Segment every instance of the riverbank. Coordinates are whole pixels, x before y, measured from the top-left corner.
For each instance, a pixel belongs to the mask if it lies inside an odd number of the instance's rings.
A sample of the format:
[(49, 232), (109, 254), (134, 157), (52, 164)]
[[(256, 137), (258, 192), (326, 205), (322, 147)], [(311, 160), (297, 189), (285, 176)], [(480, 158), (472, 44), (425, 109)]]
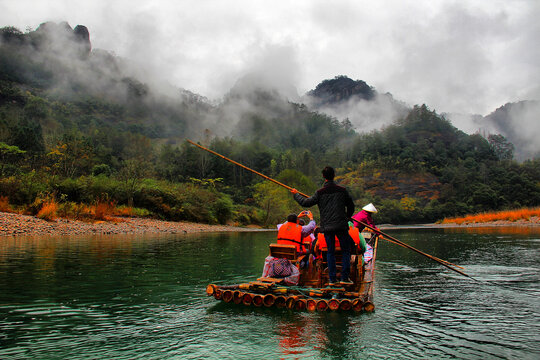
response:
[[(124, 217), (117, 217), (110, 221), (85, 222), (81, 221), (61, 218), (51, 221), (42, 220), (37, 217), (4, 212), (0, 212), (0, 236), (40, 236), (55, 235), (124, 234), (182, 234), (204, 232), (231, 232), (256, 231), (261, 229), (249, 227), (239, 227), (223, 225), (215, 225), (187, 222), (173, 222), (146, 218)], [(425, 224), (411, 226), (418, 228), (466, 228), (495, 226), (500, 227), (540, 227), (540, 217), (533, 217), (528, 220), (508, 221), (498, 221), (479, 223), (465, 223)], [(381, 230), (389, 230), (395, 227), (390, 225), (381, 225)]]
[(220, 225), (214, 225), (186, 222), (179, 222), (165, 221), (145, 218), (123, 217), (117, 217), (110, 221), (85, 222), (76, 220), (59, 218), (53, 221), (47, 221), (31, 216), (10, 213), (0, 212), (0, 237), (5, 236), (36, 236), (61, 235), (124, 234), (181, 234), (202, 232), (253, 231), (258, 229)]

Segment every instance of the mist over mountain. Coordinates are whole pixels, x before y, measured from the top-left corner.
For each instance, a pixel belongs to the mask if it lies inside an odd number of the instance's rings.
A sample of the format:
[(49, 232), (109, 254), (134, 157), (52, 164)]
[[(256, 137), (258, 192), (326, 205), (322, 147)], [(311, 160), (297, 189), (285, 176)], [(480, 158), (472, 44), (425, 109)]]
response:
[(312, 109), (322, 112), (339, 119), (348, 119), (352, 125), (358, 132), (362, 132), (374, 130), (390, 124), (403, 117), (410, 111), (411, 107), (402, 102), (396, 101), (390, 93), (382, 94), (378, 93), (375, 89), (362, 80), (353, 80), (346, 76), (341, 75), (334, 78), (325, 80), (318, 84), (316, 88), (310, 91), (304, 96), (303, 101)]
[(515, 155), (516, 159), (522, 161), (529, 158), (536, 158), (540, 157), (540, 143), (538, 139), (540, 132), (540, 101), (522, 101), (515, 103), (509, 103), (502, 106), (483, 118), (481, 122), (482, 126), (492, 133), (496, 133), (504, 135), (509, 141), (515, 145), (516, 149)]
[[(282, 131), (283, 127), (295, 128), (306, 126), (299, 120), (318, 113), (326, 117), (325, 122), (329, 124), (334, 121), (345, 124), (358, 133), (381, 129), (405, 117), (412, 107), (396, 99), (389, 93), (382, 94), (362, 80), (353, 80), (343, 75), (321, 81), (314, 89), (300, 96), (290, 79), (294, 75), (284, 76), (282, 71), (268, 71), (270, 64), (264, 63), (254, 67), (239, 79), (224, 97), (218, 101), (211, 101), (202, 95), (174, 86), (161, 79), (153, 78), (136, 67), (127, 59), (120, 58), (106, 51), (92, 48), (89, 30), (81, 24), (72, 28), (67, 22), (59, 23), (45, 22), (34, 31), (24, 33), (12, 27), (2, 29), (0, 56), (0, 79), (39, 89), (52, 99), (67, 101), (86, 101), (89, 97), (95, 100), (115, 103), (123, 107), (121, 123), (124, 128), (139, 129), (143, 134), (155, 138), (167, 138), (174, 143), (185, 137), (202, 138), (208, 128), (214, 136), (232, 136), (247, 140), (265, 141), (275, 145), (269, 133)], [(520, 161), (538, 155), (539, 148), (534, 135), (539, 133), (537, 117), (540, 112), (537, 101), (526, 101), (501, 107), (488, 116), (447, 114), (447, 118), (457, 127), (468, 133), (480, 132), (484, 135), (501, 134), (516, 146), (515, 155)], [(277, 58), (286, 50), (278, 49), (270, 60), (281, 68), (288, 67)], [(100, 121), (111, 122), (114, 116), (101, 116)]]

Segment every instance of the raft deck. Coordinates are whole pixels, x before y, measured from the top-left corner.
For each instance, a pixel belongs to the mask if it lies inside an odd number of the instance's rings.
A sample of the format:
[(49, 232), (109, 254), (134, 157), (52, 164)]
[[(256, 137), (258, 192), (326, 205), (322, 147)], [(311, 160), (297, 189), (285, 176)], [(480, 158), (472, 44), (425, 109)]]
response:
[[(263, 277), (246, 283), (231, 285), (223, 285), (209, 284), (206, 289), (207, 295), (227, 303), (242, 304), (247, 306), (287, 308), (293, 310), (324, 311), (337, 311), (372, 312), (375, 308), (373, 300), (374, 275), (378, 238), (373, 236), (373, 258), (366, 264), (362, 264), (361, 255), (352, 255), (350, 275), (353, 285), (328, 286), (328, 270), (325, 261), (310, 262), (308, 267), (300, 270), (299, 286), (289, 286), (284, 283), (284, 279)], [(294, 245), (284, 245), (270, 244), (270, 255), (275, 256), (279, 253), (282, 257), (288, 257), (293, 264), (299, 264), (301, 258), (296, 257)], [(338, 275), (341, 269), (340, 250), (336, 249), (336, 255)]]

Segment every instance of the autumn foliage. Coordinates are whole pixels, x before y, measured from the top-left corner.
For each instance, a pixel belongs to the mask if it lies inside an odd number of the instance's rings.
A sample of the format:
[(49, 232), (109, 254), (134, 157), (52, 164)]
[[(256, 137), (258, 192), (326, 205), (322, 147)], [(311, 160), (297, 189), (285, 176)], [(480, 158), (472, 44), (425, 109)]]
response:
[(9, 203), (9, 200), (7, 196), (0, 196), (0, 211), (3, 212), (12, 212), (12, 209)]
[(38, 212), (36, 216), (41, 219), (43, 219), (48, 221), (52, 221), (57, 218), (58, 205), (54, 199), (55, 198), (50, 198), (43, 202), (41, 209)]
[(529, 220), (534, 217), (540, 217), (540, 207), (535, 208), (526, 208), (514, 210), (501, 211), (497, 212), (488, 212), (461, 217), (451, 218), (445, 218), (442, 223), (445, 224), (453, 223), (457, 224), (472, 223), (483, 223), (501, 221), (507, 221), (514, 222), (520, 220)]

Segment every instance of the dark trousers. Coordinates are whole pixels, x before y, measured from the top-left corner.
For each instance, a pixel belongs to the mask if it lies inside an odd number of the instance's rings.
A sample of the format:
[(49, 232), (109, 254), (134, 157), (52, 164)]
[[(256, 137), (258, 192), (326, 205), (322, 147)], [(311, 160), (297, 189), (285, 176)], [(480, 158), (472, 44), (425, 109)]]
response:
[(342, 253), (342, 266), (341, 279), (346, 281), (349, 277), (350, 268), (351, 248), (351, 244), (353, 241), (348, 232), (348, 230), (343, 230), (339, 231), (325, 231), (324, 235), (326, 242), (328, 251), (327, 254), (327, 258), (329, 273), (329, 278), (330, 282), (336, 282), (336, 272), (335, 249), (335, 241), (336, 235), (339, 240)]

